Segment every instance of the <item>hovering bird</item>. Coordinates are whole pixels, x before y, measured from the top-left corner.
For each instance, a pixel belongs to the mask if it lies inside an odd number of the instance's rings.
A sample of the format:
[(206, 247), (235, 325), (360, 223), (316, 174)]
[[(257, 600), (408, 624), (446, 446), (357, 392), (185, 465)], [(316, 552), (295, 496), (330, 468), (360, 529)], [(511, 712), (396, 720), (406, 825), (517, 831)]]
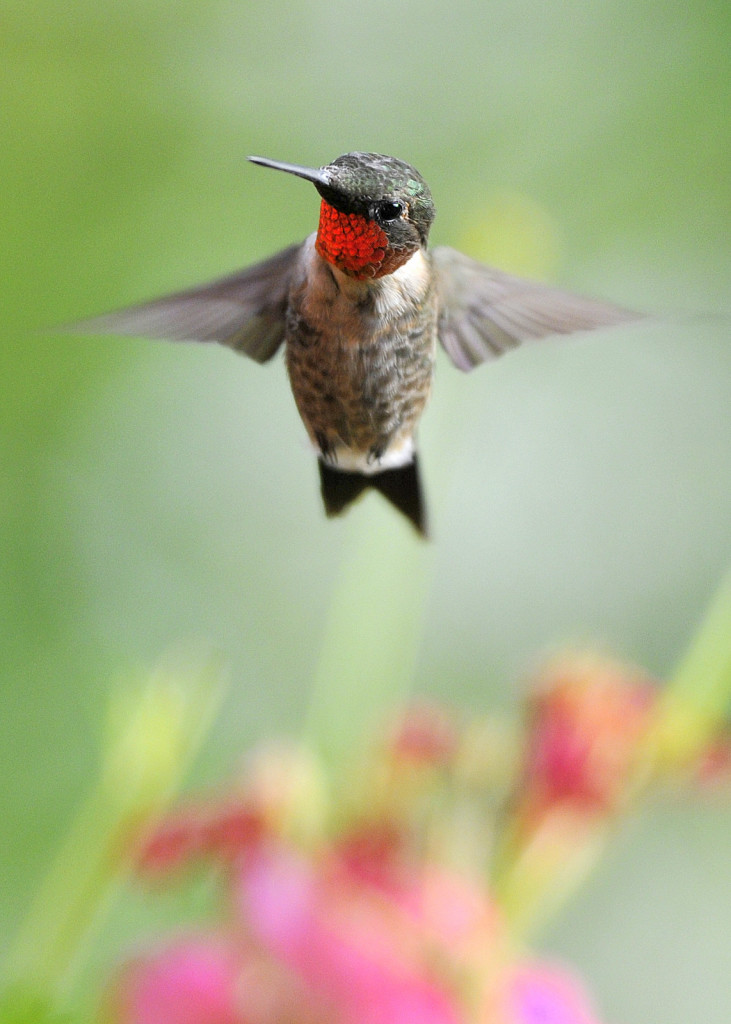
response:
[(221, 343), (264, 364), (284, 342), (286, 364), (294, 399), (318, 458), (322, 498), (327, 516), (339, 515), (368, 487), (379, 491), (426, 535), (426, 514), (416, 455), (416, 430), (431, 391), (438, 340), (458, 369), (466, 371), (528, 340), (595, 329), (637, 319), (637, 313), (528, 281), (485, 266), (446, 246), (428, 249), (428, 235), (436, 210), (424, 178), (411, 165), (387, 155), (352, 151), (317, 169), (251, 156), (250, 161), (312, 181), (321, 198), (318, 231), (261, 263), (209, 283), (86, 321), (74, 328), (90, 332)]

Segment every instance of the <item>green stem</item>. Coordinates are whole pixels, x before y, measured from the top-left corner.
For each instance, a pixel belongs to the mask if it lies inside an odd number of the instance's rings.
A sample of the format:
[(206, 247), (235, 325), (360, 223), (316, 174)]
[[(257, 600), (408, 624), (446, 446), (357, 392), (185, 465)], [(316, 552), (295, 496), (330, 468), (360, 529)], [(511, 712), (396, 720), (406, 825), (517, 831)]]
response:
[(413, 534), (406, 524), (395, 524), (392, 511), (386, 508), (354, 527), (358, 531), (344, 561), (329, 608), (313, 690), (306, 737), (322, 753), (336, 778), (382, 721), (385, 714), (406, 699), (413, 682), (433, 552), (431, 546)]
[(676, 669), (660, 703), (654, 728), (648, 742), (648, 755), (658, 768), (665, 764), (684, 766), (699, 756), (722, 724), (731, 706), (731, 571), (718, 591), (688, 650)]
[(52, 1006), (67, 997), (78, 966), (104, 910), (111, 904), (130, 866), (138, 835), (155, 819), (174, 793), (211, 723), (223, 691), (220, 667), (210, 664), (197, 670), (162, 667), (131, 693), (115, 692), (102, 770), (93, 789), (78, 812), (33, 901), (28, 914), (11, 949), (4, 974), (10, 991), (21, 991)]

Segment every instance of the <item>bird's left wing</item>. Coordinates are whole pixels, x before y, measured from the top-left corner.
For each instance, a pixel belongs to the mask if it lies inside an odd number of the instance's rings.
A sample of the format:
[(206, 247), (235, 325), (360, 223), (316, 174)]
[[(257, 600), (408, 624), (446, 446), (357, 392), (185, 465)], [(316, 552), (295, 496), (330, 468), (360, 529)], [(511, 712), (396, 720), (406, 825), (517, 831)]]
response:
[(300, 245), (293, 245), (264, 261), (220, 279), (148, 302), (69, 325), (66, 330), (81, 333), (120, 334), (156, 338), (221, 343), (262, 363), (274, 355), (284, 337), (287, 296)]
[(439, 302), (439, 339), (454, 364), (463, 371), (468, 371), (485, 361), (496, 357), (526, 341), (556, 334), (569, 334), (639, 320), (641, 315), (604, 302), (589, 299), (513, 276), (483, 265), (448, 247), (437, 247), (431, 253), (436, 273)]

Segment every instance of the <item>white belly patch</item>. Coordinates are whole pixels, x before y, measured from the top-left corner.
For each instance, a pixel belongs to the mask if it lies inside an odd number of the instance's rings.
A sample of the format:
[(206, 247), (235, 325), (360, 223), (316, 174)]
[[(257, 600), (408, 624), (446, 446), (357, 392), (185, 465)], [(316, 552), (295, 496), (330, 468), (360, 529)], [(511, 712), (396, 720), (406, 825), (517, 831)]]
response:
[(387, 449), (379, 459), (375, 459), (366, 452), (358, 452), (344, 446), (337, 446), (334, 451), (333, 456), (326, 461), (332, 469), (350, 472), (356, 472), (366, 475), (373, 475), (385, 470), (398, 468), (407, 465), (413, 461), (414, 453), (413, 437), (400, 440)]

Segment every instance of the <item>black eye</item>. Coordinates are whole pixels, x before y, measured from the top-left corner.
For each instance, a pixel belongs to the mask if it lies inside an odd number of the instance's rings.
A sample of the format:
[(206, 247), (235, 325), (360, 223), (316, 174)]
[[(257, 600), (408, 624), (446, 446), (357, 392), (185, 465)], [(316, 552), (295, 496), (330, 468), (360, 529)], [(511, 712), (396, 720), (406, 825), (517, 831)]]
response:
[(396, 220), (403, 214), (404, 208), (403, 202), (395, 201), (387, 201), (379, 202), (378, 209), (379, 218), (383, 221), (388, 222)]

